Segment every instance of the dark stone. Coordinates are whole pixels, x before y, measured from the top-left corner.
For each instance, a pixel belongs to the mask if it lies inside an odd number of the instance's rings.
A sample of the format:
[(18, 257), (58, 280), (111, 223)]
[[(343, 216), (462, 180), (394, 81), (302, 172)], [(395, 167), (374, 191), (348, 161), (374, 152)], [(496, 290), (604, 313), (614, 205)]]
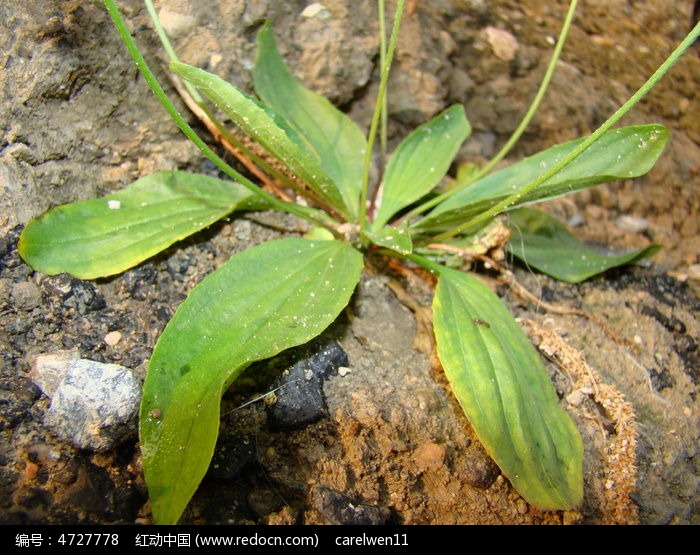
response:
[(68, 498), (72, 504), (85, 511), (107, 517), (113, 516), (114, 512), (114, 484), (110, 478), (106, 470), (88, 462), (85, 462), (81, 467), (79, 477), (73, 485), (68, 489)]
[(671, 374), (666, 368), (662, 368), (659, 370), (652, 368), (649, 370), (649, 374), (652, 385), (656, 390), (660, 392), (664, 389), (671, 387), (675, 385), (675, 380)]
[(656, 308), (648, 305), (643, 305), (641, 308), (641, 313), (655, 319), (670, 332), (675, 333), (680, 333), (682, 334), (686, 332), (686, 325), (673, 315), (667, 317)]
[(14, 427), (26, 418), (32, 418), (28, 410), (41, 395), (40, 390), (27, 378), (16, 374), (12, 372), (0, 372), (0, 430)]
[(74, 278), (71, 282), (71, 289), (69, 295), (64, 300), (64, 306), (75, 309), (79, 314), (83, 315), (89, 312), (100, 310), (106, 307), (106, 301), (102, 295), (93, 284)]
[(187, 270), (194, 261), (192, 257), (183, 252), (179, 251), (166, 261), (166, 266), (169, 274), (175, 279), (181, 278), (185, 274)]
[(131, 525), (137, 517), (139, 511), (146, 501), (148, 497), (146, 491), (132, 483), (126, 483), (116, 487), (114, 496), (115, 500), (114, 507), (114, 513), (118, 520)]
[(280, 510), (285, 503), (285, 499), (281, 496), (279, 492), (270, 488), (257, 486), (259, 487), (252, 488), (247, 497), (247, 503), (252, 512), (259, 518), (263, 518)]
[(4, 269), (8, 269), (12, 266), (10, 263), (16, 250), (15, 249), (24, 226), (19, 225), (11, 229), (7, 234), (0, 236), (0, 275), (2, 275)]
[(336, 491), (322, 487), (316, 487), (310, 491), (310, 506), (323, 517), (325, 525), (378, 525), (390, 523), (391, 512), (388, 508), (359, 503)]
[(490, 487), (501, 473), (499, 468), (493, 460), (480, 448), (475, 447), (470, 449), (471, 453), (467, 459), (468, 463), (465, 463), (461, 468), (461, 474), (465, 482), (474, 487), (480, 489), (486, 489)]
[(30, 487), (19, 491), (16, 497), (17, 505), (29, 510), (35, 510), (48, 507), (51, 503), (51, 495), (46, 491), (40, 488)]
[(341, 346), (335, 341), (315, 342), (306, 348), (296, 349), (292, 355), (292, 365), (278, 379), (271, 388), (275, 390), (276, 402), (267, 406), (268, 425), (274, 430), (289, 430), (300, 429), (329, 415), (323, 390), (323, 382), (340, 367), (348, 364), (348, 358)]
[(551, 288), (544, 284), (541, 288), (541, 299), (546, 302), (552, 302), (555, 298), (555, 293), (554, 289)]
[(676, 338), (674, 342), (674, 346), (676, 351), (685, 363), (683, 370), (691, 379), (695, 385), (698, 385), (700, 378), (700, 353), (698, 350), (698, 343), (689, 335), (683, 335)]
[(615, 279), (608, 278), (609, 283), (618, 291), (628, 288), (640, 289), (647, 292), (660, 302), (670, 307), (674, 307), (681, 300), (686, 301), (692, 310), (696, 310), (700, 307), (697, 299), (690, 290), (687, 283), (681, 282), (671, 276), (664, 274), (657, 274), (653, 275), (648, 272), (637, 271), (628, 269)]
[(155, 266), (151, 263), (146, 263), (125, 273), (119, 287), (125, 293), (137, 300), (144, 300), (148, 298), (148, 292), (146, 286), (155, 283), (157, 272)]
[(0, 508), (6, 509), (13, 505), (12, 492), (15, 490), (20, 479), (20, 474), (10, 469), (5, 466), (5, 462), (0, 468)]
[(207, 473), (207, 477), (226, 480), (234, 478), (248, 463), (253, 461), (255, 457), (255, 448), (254, 441), (247, 437), (229, 435), (227, 436), (221, 435), (218, 440), (214, 454)]

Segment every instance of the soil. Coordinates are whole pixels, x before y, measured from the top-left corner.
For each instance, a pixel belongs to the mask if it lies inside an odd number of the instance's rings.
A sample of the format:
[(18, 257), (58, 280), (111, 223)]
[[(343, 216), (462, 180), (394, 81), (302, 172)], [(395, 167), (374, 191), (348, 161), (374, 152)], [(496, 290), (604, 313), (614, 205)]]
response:
[[(346, 313), (327, 331), (348, 353), (350, 370), (325, 381), (328, 417), (296, 431), (274, 431), (266, 424), (264, 403), (238, 406), (266, 392), (265, 383), (248, 373), (224, 398), (218, 454), (234, 452), (229, 471), (210, 471), (182, 520), (194, 523), (331, 523), (335, 522), (458, 523), (700, 523), (698, 480), (698, 324), (700, 169), (700, 52), (696, 44), (639, 106), (625, 118), (624, 124), (656, 122), (669, 126), (671, 139), (656, 167), (644, 177), (610, 184), (549, 203), (545, 208), (573, 225), (578, 236), (597, 244), (622, 248), (659, 243), (665, 248), (646, 265), (614, 271), (580, 285), (562, 284), (515, 266), (515, 278), (541, 302), (526, 302), (516, 286), (506, 286), (485, 274), (546, 356), (559, 396), (581, 431), (585, 446), (585, 499), (577, 511), (543, 512), (525, 503), (478, 444), (436, 363), (426, 319), (431, 293), (429, 284), (391, 273), (367, 273)], [(137, 73), (100, 3), (31, 0), (0, 3), (1, 127), (0, 160), (0, 523), (148, 523), (150, 515), (135, 436), (107, 454), (81, 451), (49, 434), (42, 422), (49, 402), (27, 376), (33, 355), (75, 349), (84, 358), (127, 365), (143, 377), (153, 345), (174, 310), (195, 284), (235, 253), (266, 240), (304, 231), (299, 220), (270, 213), (252, 214), (219, 223), (118, 277), (90, 282), (33, 272), (15, 250), (22, 226), (51, 207), (112, 192), (153, 171), (167, 168), (217, 173), (175, 129)], [(480, 162), (494, 154), (517, 124), (540, 80), (567, 3), (533, 1), (434, 0), (409, 3), (390, 87), (390, 132), (393, 142), (452, 102), (464, 103), (475, 132), (460, 153), (461, 160)], [(182, 58), (248, 88), (256, 28), (266, 19), (272, 20), (284, 55), (299, 78), (343, 107), (362, 125), (367, 125), (378, 83), (374, 1), (327, 0), (314, 18), (300, 15), (309, 2), (162, 0), (156, 4)], [(590, 0), (581, 5), (545, 104), (508, 161), (592, 131), (647, 78), (690, 28), (692, 2)], [(119, 2), (140, 45), (165, 83), (164, 61), (140, 1)]]

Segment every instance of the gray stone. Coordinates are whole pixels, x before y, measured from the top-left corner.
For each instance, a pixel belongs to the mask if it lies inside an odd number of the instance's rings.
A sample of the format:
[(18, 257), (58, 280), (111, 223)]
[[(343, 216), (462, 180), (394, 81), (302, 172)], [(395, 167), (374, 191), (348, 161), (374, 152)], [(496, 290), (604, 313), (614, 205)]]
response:
[(41, 302), (41, 291), (33, 282), (20, 282), (13, 285), (11, 292), (11, 297), (14, 307), (20, 310), (30, 310), (37, 307)]
[(138, 381), (129, 369), (115, 364), (106, 364), (78, 358), (66, 352), (55, 355), (37, 357), (33, 363), (32, 378), (51, 400), (51, 404), (44, 418), (44, 423), (55, 435), (70, 442), (79, 449), (100, 452), (110, 450), (135, 433), (141, 389)]

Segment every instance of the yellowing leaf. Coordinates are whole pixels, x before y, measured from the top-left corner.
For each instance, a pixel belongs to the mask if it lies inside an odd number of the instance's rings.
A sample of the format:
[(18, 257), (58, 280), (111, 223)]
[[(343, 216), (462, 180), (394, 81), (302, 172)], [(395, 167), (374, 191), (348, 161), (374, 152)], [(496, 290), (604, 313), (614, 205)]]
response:
[(534, 348), (501, 301), (484, 284), (464, 273), (446, 268), (441, 270), (433, 303), (434, 323), (438, 354), (454, 393), (483, 445), (520, 494), (529, 502), (542, 509), (570, 509), (578, 504), (582, 497), (582, 440), (573, 422), (561, 407), (547, 372)]

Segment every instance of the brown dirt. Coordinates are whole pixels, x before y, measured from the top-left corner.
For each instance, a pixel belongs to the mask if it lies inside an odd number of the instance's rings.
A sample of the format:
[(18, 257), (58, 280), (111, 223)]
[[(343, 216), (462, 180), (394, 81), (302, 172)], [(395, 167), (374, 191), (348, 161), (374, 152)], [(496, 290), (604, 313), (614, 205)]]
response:
[[(549, 367), (559, 395), (581, 431), (585, 446), (585, 500), (577, 512), (543, 512), (525, 504), (484, 453), (431, 357), (413, 347), (414, 339), (425, 340), (423, 317), (431, 292), (416, 283), (377, 274), (364, 277), (353, 304), (328, 334), (339, 339), (349, 356), (351, 372), (326, 382), (330, 418), (289, 434), (268, 430), (260, 402), (223, 417), (222, 442), (251, 444), (251, 462), (234, 478), (207, 477), (184, 519), (189, 522), (310, 523), (334, 521), (327, 508), (328, 491), (341, 494), (350, 503), (377, 508), (377, 518), (403, 523), (700, 523), (698, 485), (698, 300), (700, 113), (700, 58), (695, 47), (624, 123), (661, 122), (671, 129), (671, 142), (656, 167), (642, 178), (605, 186), (548, 204), (548, 210), (576, 224), (576, 234), (590, 241), (625, 246), (664, 245), (653, 266), (615, 272), (574, 287), (519, 269), (515, 277), (543, 301), (594, 315), (543, 311), (517, 297), (513, 288), (497, 287), (516, 315), (538, 322), (537, 343), (554, 358)], [(84, 357), (127, 365), (143, 374), (152, 346), (176, 306), (193, 286), (235, 252), (267, 239), (301, 231), (298, 221), (269, 214), (253, 215), (218, 224), (119, 277), (94, 283), (69, 282), (70, 295), (65, 296), (65, 276), (45, 277), (22, 264), (14, 250), (20, 225), (54, 205), (107, 193), (155, 170), (176, 168), (213, 173), (213, 169), (174, 129), (134, 69), (100, 5), (76, 1), (32, 1), (0, 4), (0, 18), (10, 32), (0, 35), (2, 102), (0, 156), (0, 399), (0, 522), (133, 522), (149, 518), (135, 437), (113, 452), (97, 455), (78, 451), (50, 435), (41, 424), (48, 402), (27, 379), (31, 355), (76, 347)], [(451, 102), (464, 102), (475, 133), (460, 152), (464, 161), (490, 157), (517, 124), (541, 76), (566, 8), (561, 2), (438, 0), (418, 3), (406, 21), (393, 78), (391, 134), (395, 140)], [(373, 1), (327, 0), (328, 20), (300, 18), (305, 2), (161, 0), (182, 57), (247, 87), (256, 26), (265, 18), (273, 19), (285, 55), (301, 79), (343, 105), (362, 125), (367, 123), (377, 80)], [(580, 7), (562, 62), (540, 113), (510, 160), (592, 131), (653, 71), (689, 28), (691, 2), (589, 0)], [(129, 0), (122, 5), (137, 38), (161, 72), (157, 45), (139, 2)], [(493, 54), (486, 27), (510, 31), (519, 46), (508, 62)], [(224, 413), (264, 391), (248, 378), (224, 399)], [(398, 282), (419, 301), (409, 310), (389, 288)], [(634, 232), (619, 219), (624, 215), (638, 216), (646, 229)], [(117, 345), (107, 345), (103, 337), (117, 329), (123, 336)]]

